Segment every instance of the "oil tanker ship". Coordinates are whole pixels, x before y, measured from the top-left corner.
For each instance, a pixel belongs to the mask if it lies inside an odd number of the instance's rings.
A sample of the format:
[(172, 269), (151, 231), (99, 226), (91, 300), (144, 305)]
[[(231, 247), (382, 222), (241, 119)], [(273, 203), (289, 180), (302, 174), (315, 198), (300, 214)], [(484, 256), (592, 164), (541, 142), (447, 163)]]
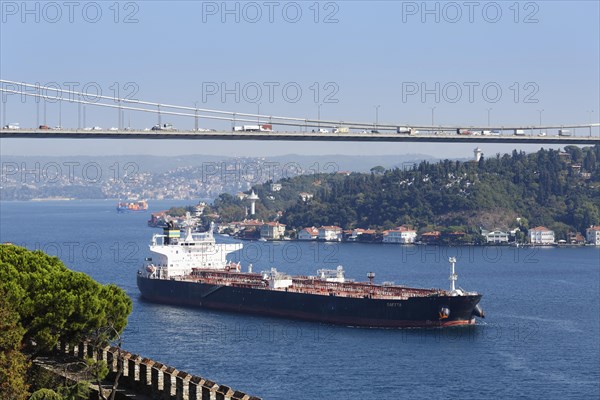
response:
[(151, 255), (137, 273), (137, 284), (143, 298), (155, 302), (220, 310), (355, 326), (374, 327), (439, 327), (474, 324), (476, 317), (484, 317), (483, 311), (479, 305), (482, 295), (475, 292), (468, 292), (454, 286), (458, 276), (454, 270), (456, 260), (451, 258), (450, 290), (414, 288), (391, 284), (374, 284), (374, 273), (368, 273), (369, 282), (358, 282), (345, 278), (342, 266), (334, 270), (320, 269), (315, 276), (291, 276), (273, 269), (257, 273), (253, 272), (251, 263), (246, 271), (242, 273), (240, 263), (227, 262), (227, 255), (242, 249), (242, 244), (217, 244), (213, 236), (213, 227), (206, 233), (193, 232), (193, 224), (189, 215), (182, 230), (177, 229), (171, 224), (163, 229), (163, 234), (154, 234), (150, 246)]

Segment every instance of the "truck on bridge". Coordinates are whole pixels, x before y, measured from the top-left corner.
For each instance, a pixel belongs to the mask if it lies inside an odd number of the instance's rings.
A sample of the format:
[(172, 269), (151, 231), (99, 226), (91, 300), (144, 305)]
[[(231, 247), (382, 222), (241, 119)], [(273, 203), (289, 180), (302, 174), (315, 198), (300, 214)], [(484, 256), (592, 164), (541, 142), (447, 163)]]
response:
[(333, 133), (349, 133), (349, 128), (347, 127), (339, 127), (335, 126), (337, 127), (333, 127)]
[(262, 124), (260, 125), (251, 125), (235, 126), (233, 130), (235, 132), (271, 132), (273, 131), (272, 126), (272, 124)]
[(558, 131), (558, 135), (561, 136), (571, 136), (571, 131), (569, 130), (561, 129)]
[(397, 127), (396, 129), (396, 133), (401, 134), (405, 134), (412, 135), (416, 133), (416, 131), (409, 127)]

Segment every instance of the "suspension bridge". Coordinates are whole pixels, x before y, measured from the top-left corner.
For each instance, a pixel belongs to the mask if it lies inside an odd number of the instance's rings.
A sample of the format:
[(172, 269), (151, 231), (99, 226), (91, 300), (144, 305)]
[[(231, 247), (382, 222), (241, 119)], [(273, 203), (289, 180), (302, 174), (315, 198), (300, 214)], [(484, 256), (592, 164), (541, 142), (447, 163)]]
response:
[[(395, 142), (484, 143), (559, 144), (573, 144), (592, 145), (600, 143), (600, 134), (593, 135), (592, 129), (600, 127), (599, 123), (574, 123), (555, 125), (499, 126), (414, 125), (406, 124), (315, 119), (247, 113), (201, 108), (90, 94), (48, 86), (0, 79), (0, 91), (8, 95), (18, 95), (24, 98), (35, 98), (39, 108), (39, 101), (57, 102), (61, 108), (63, 103), (78, 104), (78, 128), (66, 128), (59, 125), (55, 130), (43, 124), (29, 128), (7, 123), (0, 131), (0, 138), (60, 138), (83, 139), (173, 139), (196, 140), (264, 140), (289, 141)], [(117, 128), (81, 127), (81, 111), (82, 105), (85, 120), (85, 106), (114, 109), (118, 116)], [(124, 126), (124, 111), (154, 114), (158, 123), (153, 128), (139, 129)], [(194, 130), (177, 130), (167, 124), (162, 124), (162, 119), (169, 116), (191, 118), (194, 122)], [(198, 128), (201, 120), (213, 120), (232, 123), (232, 130), (212, 130)], [(3, 114), (6, 118), (6, 101), (3, 101)]]

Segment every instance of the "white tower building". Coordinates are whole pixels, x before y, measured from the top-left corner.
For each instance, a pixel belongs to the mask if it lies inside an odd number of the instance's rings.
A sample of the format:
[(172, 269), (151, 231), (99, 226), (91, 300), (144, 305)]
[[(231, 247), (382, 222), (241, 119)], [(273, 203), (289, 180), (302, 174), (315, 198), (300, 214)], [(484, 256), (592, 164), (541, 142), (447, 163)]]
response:
[(255, 204), (258, 199), (259, 201), (259, 199), (258, 195), (255, 194), (253, 190), (252, 190), (251, 194), (246, 198), (251, 202), (250, 215), (254, 215), (255, 213)]
[(196, 204), (195, 211), (195, 216), (197, 217), (201, 217), (206, 206), (206, 203), (202, 202), (199, 202), (197, 206)]
[(475, 149), (474, 150), (474, 160), (478, 163), (481, 158), (481, 157), (483, 154), (482, 150), (478, 147)]

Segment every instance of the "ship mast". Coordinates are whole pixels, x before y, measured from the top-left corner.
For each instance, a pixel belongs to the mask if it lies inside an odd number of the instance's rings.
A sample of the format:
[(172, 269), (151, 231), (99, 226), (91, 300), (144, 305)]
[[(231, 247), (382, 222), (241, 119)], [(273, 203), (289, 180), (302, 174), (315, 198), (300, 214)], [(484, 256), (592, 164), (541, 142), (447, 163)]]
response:
[(451, 257), (450, 256), (449, 261), (451, 265), (451, 274), (449, 278), (451, 282), (451, 286), (450, 288), (451, 292), (455, 292), (456, 290), (455, 285), (456, 279), (457, 281), (458, 276), (455, 272), (455, 267), (456, 259), (455, 257)]
[(192, 230), (195, 224), (194, 223), (191, 216), (190, 212), (186, 212), (186, 216), (184, 224), (185, 228), (185, 242), (189, 242), (193, 241)]

